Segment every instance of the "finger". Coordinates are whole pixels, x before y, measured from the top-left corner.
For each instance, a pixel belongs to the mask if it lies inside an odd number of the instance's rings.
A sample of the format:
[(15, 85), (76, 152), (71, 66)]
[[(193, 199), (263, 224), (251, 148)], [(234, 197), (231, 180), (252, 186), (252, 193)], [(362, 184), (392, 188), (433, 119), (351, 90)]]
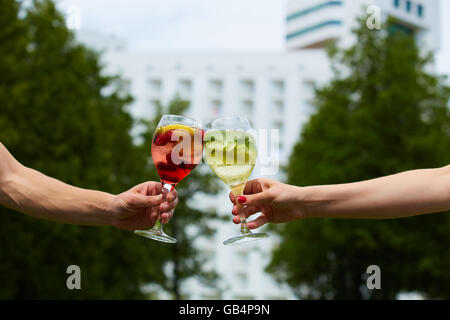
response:
[(150, 188), (149, 186), (149, 182), (143, 182), (145, 183), (141, 183), (133, 187), (131, 190), (138, 191), (136, 192), (141, 193), (145, 195), (146, 191)]
[(169, 192), (166, 196), (166, 200), (167, 202), (171, 202), (178, 198), (178, 195), (176, 190), (174, 188), (173, 190)]
[(231, 192), (229, 194), (230, 201), (235, 204), (236, 204), (236, 199), (235, 195)]
[[(251, 225), (250, 226), (249, 228), (252, 229), (258, 228), (268, 222), (268, 221), (267, 217), (263, 214), (257, 218), (256, 219), (251, 221), (247, 221), (247, 226)], [(233, 217), (233, 223), (238, 224), (242, 223), (241, 222), (241, 217), (239, 216), (235, 217)], [(254, 223), (256, 220), (256, 225), (254, 225)], [(261, 217), (265, 217), (261, 219), (260, 219)], [(248, 218), (247, 216), (246, 219)]]
[(170, 202), (163, 202), (159, 207), (160, 212), (165, 213), (163, 212), (168, 212), (174, 209), (177, 205), (179, 201), (179, 200), (177, 197), (174, 201)]
[(150, 218), (152, 226), (155, 224), (159, 217), (158, 207), (154, 206), (150, 208)]
[(144, 196), (139, 194), (135, 194), (127, 201), (127, 205), (131, 208), (144, 208), (153, 206), (157, 206), (162, 203), (162, 195), (150, 196)]
[(237, 202), (242, 205), (252, 206), (263, 205), (269, 200), (269, 196), (268, 192), (258, 192), (260, 193), (250, 194), (246, 194), (243, 196), (238, 196), (237, 198)]
[(145, 190), (144, 195), (150, 196), (151, 195), (158, 195), (162, 193), (162, 188), (161, 183), (160, 183), (149, 181), (148, 183), (147, 181), (147, 186)]
[(149, 183), (149, 187), (150, 189), (154, 188), (154, 191), (155, 189), (157, 193), (160, 194), (163, 192), (162, 188), (162, 184), (160, 183), (156, 183), (156, 184), (152, 186)]
[(263, 214), (254, 220), (247, 223), (247, 227), (250, 229), (255, 229), (260, 227), (267, 223), (268, 221), (267, 217)]
[(173, 215), (174, 211), (175, 210), (171, 210), (171, 211), (161, 214), (161, 219), (163, 223), (163, 224), (167, 224), (170, 220)]
[(243, 191), (244, 195), (251, 194), (259, 193), (262, 192), (262, 186), (263, 180), (258, 178), (258, 179), (251, 180), (246, 183)]
[(166, 213), (173, 209), (174, 207), (173, 203), (169, 203), (166, 202), (162, 203), (159, 207), (159, 212), (162, 213)]
[(232, 214), (236, 216), (240, 214), (240, 213), (244, 213), (246, 218), (252, 215), (261, 211), (258, 206), (246, 206), (248, 207), (239, 206), (235, 205), (232, 210)]

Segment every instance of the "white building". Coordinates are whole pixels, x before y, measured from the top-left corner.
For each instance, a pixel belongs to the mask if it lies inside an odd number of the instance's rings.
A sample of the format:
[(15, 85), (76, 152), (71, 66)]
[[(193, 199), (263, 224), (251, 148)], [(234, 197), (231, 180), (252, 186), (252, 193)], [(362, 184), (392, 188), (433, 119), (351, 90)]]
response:
[[(415, 32), (425, 47), (434, 50), (439, 49), (439, 1), (375, 0), (370, 1), (358, 0), (326, 1), (319, 0), (289, 0), (287, 5), (286, 24), (286, 45), (289, 52), (151, 52), (130, 52), (110, 39), (103, 43), (96, 37), (82, 37), (89, 44), (106, 52), (103, 58), (109, 73), (118, 73), (130, 81), (130, 90), (135, 99), (131, 111), (136, 117), (149, 118), (153, 116), (153, 104), (159, 102), (166, 104), (177, 95), (191, 102), (187, 115), (197, 119), (206, 120), (231, 114), (247, 115), (255, 129), (280, 129), (280, 161), (285, 164), (293, 145), (298, 139), (302, 125), (308, 118), (312, 110), (313, 86), (327, 81), (332, 74), (323, 48), (328, 41), (337, 40), (343, 45), (350, 44), (353, 38), (350, 32), (356, 16), (361, 14), (363, 5), (375, 4), (379, 6), (384, 17), (391, 15), (399, 18), (399, 25)], [(214, 239), (197, 243), (210, 258), (209, 267), (217, 271), (221, 277), (218, 291), (203, 286), (193, 278), (182, 290), (194, 299), (288, 299), (294, 297), (287, 287), (280, 286), (263, 271), (270, 258), (270, 252), (278, 242), (273, 234), (271, 239), (240, 247), (226, 247), (221, 244), (223, 240), (237, 234), (239, 227), (231, 223), (231, 204), (228, 199), (228, 191), (212, 198), (193, 199), (197, 206), (200, 202), (204, 208), (214, 210), (230, 217), (229, 223), (215, 223), (218, 231)], [(257, 166), (252, 176), (261, 176), (261, 166)], [(91, 44), (88, 39), (95, 39)]]
[(357, 25), (355, 18), (362, 15), (369, 6), (375, 6), (380, 9), (382, 20), (392, 16), (397, 19), (398, 27), (416, 34), (419, 42), (425, 49), (433, 51), (438, 50), (440, 46), (440, 3), (436, 0), (340, 0), (336, 1), (314, 0), (288, 0), (287, 5), (286, 26), (286, 45), (288, 50), (294, 50), (312, 48), (322, 48), (330, 41), (338, 40), (339, 44), (345, 46), (351, 44), (354, 40), (351, 30)]
[(312, 85), (319, 81), (325, 81), (329, 76), (328, 58), (323, 50), (308, 50), (310, 51), (292, 53), (280, 52), (253, 53), (249, 52), (226, 53), (220, 52), (203, 53), (181, 52), (144, 52), (108, 51), (104, 57), (113, 72), (120, 72), (126, 79), (132, 79), (130, 90), (136, 101), (133, 106), (133, 114), (139, 117), (148, 118), (153, 116), (152, 104), (161, 103), (166, 104), (177, 95), (191, 104), (186, 115), (206, 121), (229, 114), (238, 114), (247, 116), (255, 129), (280, 129), (280, 156), (282, 163), (286, 160), (292, 145), (297, 141), (302, 123), (306, 120), (311, 111)]

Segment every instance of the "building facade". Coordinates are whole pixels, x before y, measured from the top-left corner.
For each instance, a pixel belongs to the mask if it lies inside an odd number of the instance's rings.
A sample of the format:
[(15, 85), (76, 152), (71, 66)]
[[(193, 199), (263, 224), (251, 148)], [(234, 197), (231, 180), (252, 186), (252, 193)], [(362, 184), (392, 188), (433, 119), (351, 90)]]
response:
[(382, 21), (391, 16), (396, 19), (399, 27), (415, 33), (420, 45), (428, 51), (435, 51), (440, 48), (440, 2), (435, 0), (338, 0), (334, 1), (320, 0), (288, 0), (286, 15), (286, 32), (285, 37), (287, 50), (298, 50), (312, 48), (323, 48), (330, 41), (336, 41), (343, 46), (349, 45), (355, 40), (351, 31), (357, 24), (355, 18), (367, 12), (368, 6), (376, 6), (380, 11)]
[(131, 93), (136, 99), (132, 108), (133, 115), (142, 118), (153, 117), (154, 106), (159, 103), (166, 105), (176, 96), (191, 103), (186, 115), (205, 121), (227, 115), (237, 114), (247, 116), (255, 129), (278, 129), (280, 133), (280, 162), (285, 162), (294, 143), (298, 140), (301, 124), (305, 122), (312, 110), (313, 86), (328, 79), (330, 74), (327, 57), (323, 50), (310, 50), (303, 52), (273, 52), (261, 53), (241, 52), (233, 53), (145, 52), (107, 51), (104, 56), (109, 66), (111, 72), (119, 72), (127, 79), (132, 79), (130, 86)]

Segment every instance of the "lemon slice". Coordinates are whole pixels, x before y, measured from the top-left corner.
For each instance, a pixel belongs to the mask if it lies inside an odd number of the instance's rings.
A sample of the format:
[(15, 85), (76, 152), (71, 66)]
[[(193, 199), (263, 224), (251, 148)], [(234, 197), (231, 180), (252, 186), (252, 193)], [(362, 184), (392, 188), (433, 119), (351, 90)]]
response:
[(195, 130), (191, 127), (179, 124), (171, 124), (173, 125), (168, 125), (161, 128), (161, 133), (165, 133), (172, 130), (183, 130), (187, 131), (192, 135), (194, 135)]

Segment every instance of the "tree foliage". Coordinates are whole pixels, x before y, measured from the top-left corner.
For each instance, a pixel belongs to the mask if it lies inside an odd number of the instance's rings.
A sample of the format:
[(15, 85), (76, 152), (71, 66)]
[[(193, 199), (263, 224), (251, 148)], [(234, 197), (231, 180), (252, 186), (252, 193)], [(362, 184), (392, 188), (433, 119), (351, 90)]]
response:
[[(135, 122), (126, 108), (132, 99), (123, 80), (116, 76), (105, 76), (97, 53), (75, 42), (72, 33), (66, 28), (64, 19), (50, 0), (37, 0), (25, 7), (22, 2), (11, 0), (0, 0), (0, 140), (21, 163), (72, 185), (118, 194), (145, 180), (158, 180), (151, 162), (149, 139), (140, 145), (134, 144), (130, 133)], [(182, 229), (193, 222), (207, 232), (211, 230), (202, 224), (208, 215), (190, 208), (186, 201), (198, 190), (214, 190), (200, 172), (189, 177), (190, 183), (180, 183), (180, 205), (167, 230), (180, 240), (179, 246), (168, 246), (137, 236), (130, 232), (107, 227), (82, 227), (55, 223), (34, 219), (0, 206), (0, 298), (9, 299), (15, 298), (26, 299), (44, 298), (121, 299), (145, 298), (140, 288), (147, 283), (162, 284), (177, 297), (180, 281), (197, 273), (201, 275), (201, 260)], [(82, 290), (68, 290), (66, 286), (66, 267), (74, 264), (81, 267)], [(170, 273), (163, 272), (164, 268), (174, 261), (176, 266), (175, 281)], [(149, 124), (148, 132), (155, 128)], [(178, 226), (179, 230), (170, 230)]]
[[(450, 122), (448, 106), (450, 92), (443, 79), (429, 72), (431, 55), (424, 57), (413, 36), (400, 31), (395, 20), (388, 20), (381, 31), (366, 29), (364, 19), (360, 19), (360, 26), (355, 32), (358, 41), (348, 49), (333, 48), (330, 52), (335, 75), (328, 84), (316, 90), (316, 112), (302, 130), (301, 138), (293, 150), (287, 171), (289, 183), (297, 185), (315, 185), (353, 182), (387, 175), (411, 169), (445, 166), (450, 163)], [(310, 298), (361, 299), (368, 298), (395, 298), (401, 291), (418, 291), (429, 297), (450, 298), (450, 255), (449, 248), (450, 216), (445, 213), (405, 219), (382, 221), (311, 219), (289, 224), (283, 228), (281, 246), (274, 251), (269, 270), (292, 287), (299, 297)], [(374, 264), (381, 267), (382, 290), (368, 292), (366, 286), (366, 268)]]

